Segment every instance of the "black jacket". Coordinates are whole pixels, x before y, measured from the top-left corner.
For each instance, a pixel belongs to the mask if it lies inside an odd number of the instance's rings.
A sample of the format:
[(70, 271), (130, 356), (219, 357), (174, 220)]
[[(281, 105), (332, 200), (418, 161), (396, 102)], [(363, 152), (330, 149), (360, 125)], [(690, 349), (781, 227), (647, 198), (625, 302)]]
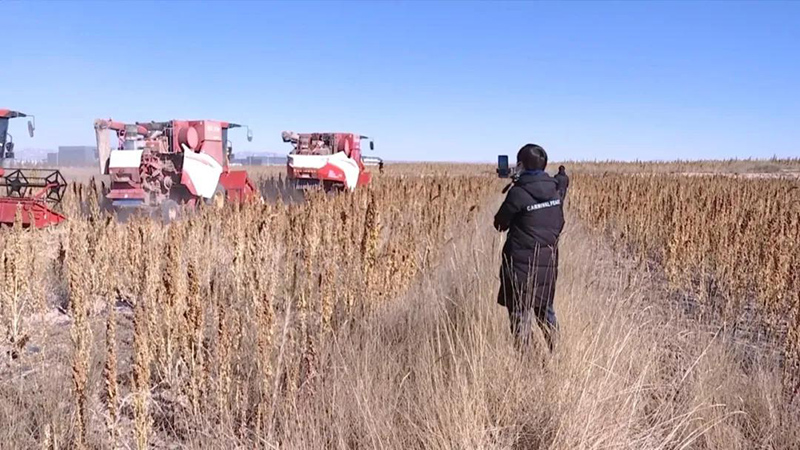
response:
[(562, 200), (565, 195), (569, 186), (569, 179), (568, 175), (564, 172), (559, 171), (554, 177), (556, 179), (558, 186), (557, 188), (562, 198)]
[(494, 226), (499, 231), (509, 231), (503, 250), (503, 264), (501, 270), (501, 287), (497, 302), (507, 306), (514, 297), (523, 294), (537, 307), (552, 303), (558, 264), (557, 242), (564, 225), (563, 211), (556, 180), (543, 172), (523, 172), (508, 193), (506, 198), (494, 218)]

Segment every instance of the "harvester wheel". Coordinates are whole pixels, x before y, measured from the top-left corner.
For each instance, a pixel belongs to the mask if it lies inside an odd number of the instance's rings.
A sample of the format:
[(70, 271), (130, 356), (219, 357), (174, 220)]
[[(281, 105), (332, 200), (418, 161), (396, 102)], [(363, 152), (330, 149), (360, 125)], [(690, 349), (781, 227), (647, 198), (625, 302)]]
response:
[(335, 195), (343, 192), (346, 190), (346, 186), (342, 183), (329, 181), (324, 181), (322, 185), (324, 192), (328, 194)]
[(214, 193), (210, 199), (207, 199), (206, 203), (214, 206), (214, 208), (218, 210), (223, 208), (227, 200), (227, 193), (225, 188), (222, 184), (218, 184), (217, 188), (216, 188)]
[(113, 204), (112, 200), (102, 195), (99, 204), (99, 208), (101, 212), (108, 212), (108, 213), (113, 215), (115, 211), (114, 212)]
[(180, 218), (180, 208), (177, 202), (171, 199), (167, 199), (160, 205), (162, 220), (165, 223), (169, 223)]

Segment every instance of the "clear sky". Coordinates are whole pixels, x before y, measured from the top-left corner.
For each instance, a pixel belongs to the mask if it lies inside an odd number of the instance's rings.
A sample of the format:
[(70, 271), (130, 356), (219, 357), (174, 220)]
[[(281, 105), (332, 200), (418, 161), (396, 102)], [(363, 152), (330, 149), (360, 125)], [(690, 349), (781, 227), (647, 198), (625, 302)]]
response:
[(513, 155), (526, 141), (542, 144), (554, 159), (653, 159), (800, 156), (800, 2), (504, 2), (237, 2), (74, 2), (64, 1), (0, 1), (4, 49), (0, 64), (0, 106), (36, 114), (37, 136), (29, 140), (22, 119), (10, 124), (19, 149), (94, 144), (93, 118), (112, 118), (123, 121), (211, 118), (249, 124), (255, 137), (249, 144), (243, 131), (231, 136), (235, 150), (285, 152), (290, 148), (280, 140), (280, 131), (351, 131), (375, 137), (375, 155), (394, 160), (494, 161), (497, 154)]

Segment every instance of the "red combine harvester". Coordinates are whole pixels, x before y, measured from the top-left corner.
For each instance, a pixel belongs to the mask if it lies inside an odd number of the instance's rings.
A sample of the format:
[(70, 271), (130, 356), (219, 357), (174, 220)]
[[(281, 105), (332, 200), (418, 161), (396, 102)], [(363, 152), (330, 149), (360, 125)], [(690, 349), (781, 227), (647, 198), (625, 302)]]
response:
[[(152, 122), (127, 124), (110, 120), (97, 119), (94, 124), (96, 134), (101, 174), (109, 174), (111, 183), (110, 189), (105, 195), (108, 206), (118, 212), (124, 209), (145, 210), (151, 213), (159, 211), (164, 219), (171, 220), (177, 216), (180, 204), (194, 206), (200, 202), (220, 206), (226, 201), (242, 202), (259, 197), (256, 188), (244, 170), (230, 170), (229, 163), (232, 158), (232, 147), (228, 139), (228, 130), (242, 126), (237, 124), (210, 120)], [(118, 142), (113, 150), (108, 140), (108, 130), (115, 131)], [(252, 132), (247, 126), (247, 139), (252, 142)]]
[[(22, 227), (29, 227), (42, 228), (63, 222), (65, 217), (51, 208), (61, 202), (66, 189), (66, 183), (59, 170), (37, 169), (24, 169), (6, 168), (7, 161), (14, 160), (14, 149), (13, 138), (8, 132), (9, 120), (13, 118), (32, 117), (20, 112), (0, 108), (0, 225), (13, 225), (19, 212)], [(28, 122), (28, 134), (33, 138), (35, 126), (32, 120)]]
[[(293, 143), (293, 148), (287, 158), (287, 178), (297, 189), (316, 188), (321, 187), (327, 191), (334, 189), (348, 189), (352, 191), (358, 186), (369, 184), (372, 175), (366, 168), (362, 159), (361, 146), (361, 141), (369, 137), (351, 133), (313, 133), (299, 134), (285, 130), (282, 134), (282, 141)], [(370, 140), (370, 150), (374, 150), (374, 142)]]

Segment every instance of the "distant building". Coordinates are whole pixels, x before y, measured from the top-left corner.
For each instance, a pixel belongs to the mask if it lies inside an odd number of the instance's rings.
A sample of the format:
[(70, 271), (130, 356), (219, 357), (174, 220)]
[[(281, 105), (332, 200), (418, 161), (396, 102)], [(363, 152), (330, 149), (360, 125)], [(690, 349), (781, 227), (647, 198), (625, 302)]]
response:
[(54, 152), (52, 152), (47, 154), (46, 162), (48, 166), (50, 166), (54, 167), (58, 166), (58, 153)]
[[(64, 167), (73, 167), (88, 166), (96, 164), (98, 160), (98, 152), (96, 147), (90, 146), (59, 146), (57, 157), (57, 165)], [(49, 161), (49, 154), (48, 156), (48, 163)]]

